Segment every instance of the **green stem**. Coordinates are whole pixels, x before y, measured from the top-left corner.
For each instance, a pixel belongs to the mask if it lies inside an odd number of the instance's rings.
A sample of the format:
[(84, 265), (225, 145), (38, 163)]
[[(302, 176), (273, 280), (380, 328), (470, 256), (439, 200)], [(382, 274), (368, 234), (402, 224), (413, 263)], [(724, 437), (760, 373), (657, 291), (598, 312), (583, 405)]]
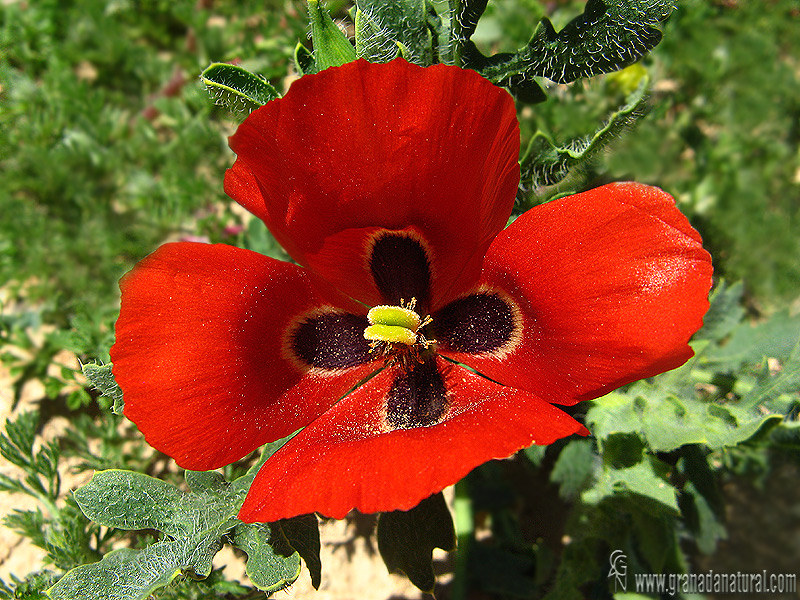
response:
[(469, 496), (466, 482), (462, 480), (455, 484), (454, 510), (455, 514), (455, 528), (457, 540), (457, 552), (451, 600), (464, 600), (467, 595), (467, 576), (470, 545), (474, 536), (474, 521), (471, 498)]

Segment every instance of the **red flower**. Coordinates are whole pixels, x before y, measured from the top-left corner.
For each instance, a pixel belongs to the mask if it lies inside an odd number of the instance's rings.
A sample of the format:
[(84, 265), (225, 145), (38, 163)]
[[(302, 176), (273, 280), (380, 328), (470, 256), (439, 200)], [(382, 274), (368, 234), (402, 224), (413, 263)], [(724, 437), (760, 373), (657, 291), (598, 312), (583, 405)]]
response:
[[(269, 521), (315, 511), (339, 519), (354, 507), (364, 512), (406, 509), (456, 481), (480, 463), (586, 430), (551, 403), (569, 405), (680, 365), (693, 355), (686, 341), (701, 324), (711, 280), (711, 263), (699, 237), (665, 192), (639, 184), (613, 184), (531, 209), (504, 230), (518, 188), (519, 133), (511, 97), (473, 72), (445, 66), (422, 68), (397, 60), (387, 64), (352, 63), (299, 79), (286, 96), (253, 112), (230, 140), (238, 158), (225, 180), (227, 193), (263, 220), (300, 267), (226, 245), (167, 244), (139, 263), (121, 282), (122, 306), (112, 355), (115, 375), (125, 394), (125, 413), (140, 427), (149, 442), (189, 470), (218, 468), (303, 427), (260, 471), (239, 514), (244, 521)], [(377, 305), (404, 306), (414, 297), (417, 314), (396, 308), (373, 310), (373, 346), (365, 337), (368, 309)]]

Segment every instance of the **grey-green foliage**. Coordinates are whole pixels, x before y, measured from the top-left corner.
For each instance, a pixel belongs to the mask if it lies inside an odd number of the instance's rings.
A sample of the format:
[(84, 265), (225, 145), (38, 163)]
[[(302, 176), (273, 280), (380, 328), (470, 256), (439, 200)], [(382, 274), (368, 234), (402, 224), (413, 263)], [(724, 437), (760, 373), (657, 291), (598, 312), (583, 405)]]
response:
[(113, 376), (111, 364), (101, 365), (88, 363), (82, 366), (82, 372), (87, 379), (91, 386), (95, 388), (101, 395), (107, 398), (112, 402), (111, 407), (112, 412), (117, 415), (123, 415), (124, 403), (123, 393)]
[(102, 598), (125, 600), (142, 600), (181, 575), (204, 580), (211, 572), (213, 558), (227, 539), (248, 554), (247, 572), (256, 588), (269, 592), (282, 589), (299, 577), (301, 556), (290, 544), (279, 524), (244, 524), (236, 516), (254, 475), (254, 471), (228, 484), (220, 474), (187, 472), (186, 479), (190, 492), (184, 492), (165, 482), (133, 471), (111, 470), (97, 473), (88, 484), (75, 491), (75, 499), (83, 513), (92, 521), (108, 527), (127, 530), (153, 529), (163, 534), (159, 540), (141, 549), (123, 548), (107, 553), (100, 562), (83, 565), (70, 570), (47, 592), (53, 599), (72, 600)]

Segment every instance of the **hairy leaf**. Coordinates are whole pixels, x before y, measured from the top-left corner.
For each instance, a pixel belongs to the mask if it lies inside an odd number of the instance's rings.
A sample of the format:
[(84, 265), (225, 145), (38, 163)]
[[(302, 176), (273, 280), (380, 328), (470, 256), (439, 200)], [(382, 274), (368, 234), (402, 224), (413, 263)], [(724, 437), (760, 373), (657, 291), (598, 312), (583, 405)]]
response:
[(322, 565), (320, 558), (321, 543), (320, 539), (319, 524), (317, 518), (313, 513), (281, 521), (281, 528), (289, 543), (299, 554), (305, 562), (310, 574), (312, 585), (315, 589), (320, 589)]
[(372, 62), (386, 62), (395, 58), (401, 53), (408, 60), (417, 64), (427, 65), (431, 64), (433, 38), (428, 27), (428, 10), (424, 0), (406, 0), (402, 2), (386, 2), (382, 0), (357, 0), (356, 4), (355, 31), (357, 56)]
[(591, 135), (584, 138), (573, 140), (569, 145), (561, 147), (555, 145), (549, 137), (540, 131), (533, 136), (521, 161), (521, 177), (520, 186), (524, 194), (531, 186), (535, 194), (536, 188), (554, 185), (563, 180), (571, 170), (584, 164), (605, 146), (633, 124), (644, 112), (648, 79), (645, 75), (641, 80), (636, 90), (628, 98), (626, 104), (611, 114), (605, 123)]
[(580, 78), (616, 71), (635, 62), (660, 42), (662, 35), (657, 26), (670, 15), (674, 7), (672, 0), (589, 0), (582, 15), (574, 19), (557, 33), (551, 22), (545, 18), (540, 23), (526, 47), (513, 54), (500, 54), (488, 58), (482, 55), (471, 42), (464, 46), (464, 67), (476, 69), (493, 82), (501, 84), (512, 76), (545, 77), (558, 83), (568, 83)]
[(221, 541), (205, 537), (157, 542), (142, 550), (124, 548), (110, 552), (99, 562), (81, 566), (70, 571), (48, 590), (48, 595), (55, 600), (93, 600), (99, 598), (107, 600), (144, 600), (159, 588), (163, 587), (183, 573), (202, 578), (211, 572), (213, 557), (221, 547)]
[(723, 345), (705, 353), (705, 358), (717, 365), (733, 369), (739, 368), (742, 364), (751, 364), (760, 363), (765, 356), (783, 361), (788, 359), (800, 339), (800, 315), (791, 316), (788, 311), (783, 311), (774, 315), (769, 319), (755, 325), (745, 322), (741, 323), (732, 333), (729, 340)]
[(284, 589), (298, 578), (301, 567), (299, 554), (290, 546), (279, 525), (275, 524), (255, 523), (239, 523), (232, 532), (232, 542), (248, 555), (246, 570), (248, 576), (253, 584), (258, 588), (266, 592), (271, 592)]
[[(675, 515), (679, 513), (675, 490), (664, 477), (664, 465), (654, 458), (650, 457), (630, 467), (619, 469), (607, 467), (603, 470), (594, 486), (583, 493), (581, 497), (583, 501), (592, 504), (597, 504), (602, 500), (619, 493), (635, 494), (649, 502), (650, 510), (655, 515), (667, 513)], [(648, 503), (642, 506), (647, 507)]]
[(86, 516), (102, 525), (124, 529), (154, 529), (164, 533), (164, 538), (142, 550), (128, 549), (107, 554), (101, 561), (71, 569), (49, 592), (54, 599), (88, 599), (100, 597), (127, 600), (143, 599), (181, 574), (204, 579), (211, 571), (211, 562), (227, 535), (249, 555), (247, 569), (255, 586), (266, 591), (281, 590), (297, 578), (300, 568), (300, 556), (289, 544), (279, 527), (247, 525), (238, 520), (237, 514), (252, 479), (250, 473), (229, 484), (218, 473), (186, 471), (186, 480), (191, 491), (187, 493), (163, 481), (132, 471), (110, 470), (96, 473), (90, 482), (74, 493), (75, 500)]
[(112, 370), (113, 364), (98, 365), (89, 363), (82, 366), (82, 371), (84, 375), (93, 387), (99, 391), (102, 395), (113, 401), (112, 410), (114, 414), (123, 415), (124, 405), (123, 393), (115, 379)]
[[(725, 527), (718, 519), (707, 499), (700, 493), (692, 482), (688, 482), (684, 487), (683, 492), (690, 499), (692, 509), (687, 520), (692, 528), (698, 549), (704, 554), (709, 555), (715, 551), (719, 540), (726, 539), (727, 535)], [(685, 508), (684, 513), (690, 512)]]
[(356, 59), (356, 52), (353, 46), (344, 34), (334, 22), (326, 9), (319, 4), (318, 0), (308, 0), (308, 7), (314, 51), (314, 71), (318, 72), (333, 66), (339, 66)]
[(486, 8), (489, 0), (450, 0), (449, 4), (450, 28), (450, 44), (448, 60), (451, 64), (461, 65), (463, 48), (475, 31), (479, 20)]
[(588, 439), (576, 439), (567, 443), (561, 451), (554, 465), (551, 475), (551, 481), (560, 484), (559, 494), (564, 498), (571, 499), (575, 497), (593, 474), (597, 460), (592, 441)]
[(768, 364), (764, 364), (755, 385), (741, 400), (741, 406), (754, 408), (775, 399), (784, 394), (793, 395), (795, 404), (800, 405), (800, 341), (798, 341), (791, 353), (784, 362), (776, 374), (772, 375)]
[(245, 115), (272, 100), (280, 97), (278, 91), (263, 78), (239, 66), (225, 63), (213, 63), (200, 74), (201, 81), (206, 85), (209, 94), (214, 98), (216, 103), (227, 108), (232, 112)]
[(606, 438), (617, 433), (635, 433), (643, 439), (651, 450), (658, 452), (668, 452), (687, 444), (703, 444), (712, 449), (733, 446), (750, 438), (764, 426), (772, 426), (781, 419), (781, 415), (768, 415), (752, 413), (734, 405), (723, 405), (654, 392), (652, 384), (639, 384), (627, 394), (613, 393), (595, 401), (586, 416), (586, 421), (597, 438)]
[(305, 47), (302, 43), (298, 43), (295, 47), (294, 56), (295, 68), (301, 76), (307, 74), (315, 73), (316, 71), (314, 56), (312, 52)]
[(703, 320), (703, 326), (694, 336), (694, 340), (710, 340), (719, 342), (726, 338), (741, 322), (745, 314), (745, 310), (741, 305), (743, 286), (741, 281), (729, 286), (725, 281), (720, 281), (715, 288), (710, 299), (710, 307)]

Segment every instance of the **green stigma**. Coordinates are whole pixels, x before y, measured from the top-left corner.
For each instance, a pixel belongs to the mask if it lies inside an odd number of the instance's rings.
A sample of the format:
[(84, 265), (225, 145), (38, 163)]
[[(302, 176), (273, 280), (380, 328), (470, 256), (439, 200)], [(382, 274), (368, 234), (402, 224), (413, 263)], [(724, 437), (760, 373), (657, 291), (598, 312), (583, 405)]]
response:
[(380, 325), (396, 326), (408, 329), (414, 332), (418, 330), (422, 322), (421, 318), (413, 309), (400, 306), (381, 305), (371, 308), (368, 313), (367, 318), (371, 325), (381, 324)]
[(375, 342), (387, 342), (408, 345), (414, 345), (417, 341), (417, 332), (423, 322), (420, 317), (412, 308), (410, 303), (409, 308), (398, 306), (383, 305), (374, 307), (369, 310), (367, 317), (369, 324), (364, 333), (366, 339)]
[(380, 324), (369, 325), (365, 330), (364, 335), (366, 339), (375, 342), (386, 342), (411, 346), (417, 342), (417, 334), (413, 331), (405, 327)]

